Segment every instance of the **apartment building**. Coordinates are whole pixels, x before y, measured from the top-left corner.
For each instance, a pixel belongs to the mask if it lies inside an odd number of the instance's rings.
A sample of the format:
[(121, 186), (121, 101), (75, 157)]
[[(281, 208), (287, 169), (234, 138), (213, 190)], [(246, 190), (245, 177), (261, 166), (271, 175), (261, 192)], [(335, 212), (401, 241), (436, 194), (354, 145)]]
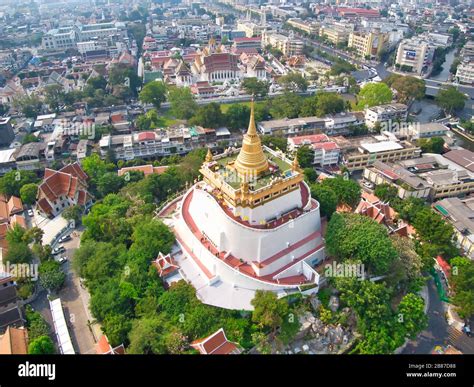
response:
[(245, 36), (249, 38), (258, 36), (262, 35), (262, 33), (264, 28), (262, 25), (249, 21), (244, 20), (242, 21), (238, 21), (237, 24), (237, 30), (239, 31), (243, 31), (245, 32)]
[(432, 62), (435, 49), (435, 46), (427, 40), (416, 38), (406, 39), (401, 42), (398, 47), (395, 65), (395, 67), (407, 72), (412, 72), (418, 75), (424, 75), (428, 73), (430, 66)]
[(324, 118), (318, 117), (304, 117), (300, 118), (288, 119), (288, 118), (263, 121), (259, 122), (257, 126), (258, 130), (264, 135), (285, 136), (291, 136), (307, 134), (312, 134), (325, 129), (325, 122)]
[(400, 141), (394, 136), (389, 133), (384, 135), (368, 136), (363, 136), (359, 138), (352, 138), (341, 146), (343, 162), (349, 171), (363, 170), (367, 166), (371, 165), (377, 161), (388, 162), (411, 159), (420, 156), (421, 149), (408, 141)]
[(474, 85), (474, 60), (466, 59), (464, 59), (458, 66), (457, 68), (456, 77), (459, 83), (467, 84), (470, 85)]
[(262, 47), (269, 45), (281, 51), (285, 56), (289, 56), (300, 55), (303, 53), (304, 42), (302, 40), (295, 38), (286, 36), (281, 34), (268, 32), (264, 31), (262, 35)]
[[(401, 120), (402, 121), (406, 121), (408, 112), (408, 108), (407, 105), (399, 103), (390, 103), (392, 104), (379, 105), (368, 108), (365, 109), (364, 115), (365, 123), (368, 128), (374, 128), (377, 123), (381, 123), (380, 124), (389, 122), (390, 120), (395, 121)], [(384, 130), (390, 130), (388, 127)]]
[(291, 137), (312, 134), (323, 133), (328, 135), (343, 134), (349, 134), (353, 128), (360, 126), (364, 124), (364, 117), (362, 112), (352, 112), (350, 113), (340, 113), (323, 117), (305, 117), (289, 119), (288, 118), (264, 121), (258, 123), (257, 128), (262, 134)]
[(290, 26), (294, 28), (304, 32), (310, 35), (317, 35), (319, 34), (320, 24), (316, 22), (306, 21), (300, 20), (302, 19), (292, 18), (294, 19), (289, 19), (287, 22)]
[(334, 165), (338, 164), (339, 160), (340, 150), (339, 146), (326, 135), (324, 134), (316, 134), (312, 135), (300, 136), (288, 138), (288, 150), (291, 152), (295, 152), (299, 148), (303, 146), (309, 146), (314, 152), (314, 159), (313, 164), (321, 166)]
[(398, 164), (394, 164), (375, 161), (373, 164), (365, 167), (363, 173), (363, 178), (375, 185), (388, 184), (397, 188), (398, 196), (402, 199), (406, 199), (410, 197), (414, 197), (423, 199), (427, 199), (430, 197), (431, 189), (430, 185), (422, 178), (417, 176), (416, 174)]
[(64, 27), (50, 30), (43, 36), (42, 41), (42, 47), (43, 49), (52, 51), (57, 50), (64, 50), (76, 48), (77, 37), (75, 29), (72, 27)]
[(88, 42), (102, 40), (113, 40), (115, 41), (127, 38), (127, 32), (125, 24), (121, 22), (111, 22), (109, 23), (89, 24), (87, 25), (77, 24), (49, 30), (43, 37), (42, 42), (42, 47), (44, 50), (51, 51), (73, 49), (77, 48), (77, 42)]
[(340, 43), (347, 42), (349, 38), (350, 31), (340, 26), (321, 26), (319, 33), (320, 36), (325, 38), (331, 42), (336, 45)]
[(463, 250), (466, 255), (473, 259), (474, 259), (474, 198), (461, 199), (459, 198), (454, 197), (442, 199), (433, 205), (433, 209), (443, 216), (445, 220), (452, 224), (456, 238), (457, 246)]
[(215, 147), (218, 140), (224, 139), (213, 129), (209, 129), (198, 127), (192, 127), (190, 128), (181, 128), (140, 132), (123, 135), (111, 135), (103, 136), (99, 143), (100, 151), (101, 156), (105, 156), (109, 150), (113, 150), (117, 159), (126, 160), (132, 160), (136, 158), (149, 159), (177, 154), (185, 154), (194, 149), (200, 147)]
[(364, 58), (371, 58), (369, 59), (377, 58), (386, 44), (388, 40), (388, 35), (380, 32), (380, 30), (376, 30), (368, 32), (364, 31), (350, 32), (348, 40), (348, 47), (354, 48), (357, 55)]

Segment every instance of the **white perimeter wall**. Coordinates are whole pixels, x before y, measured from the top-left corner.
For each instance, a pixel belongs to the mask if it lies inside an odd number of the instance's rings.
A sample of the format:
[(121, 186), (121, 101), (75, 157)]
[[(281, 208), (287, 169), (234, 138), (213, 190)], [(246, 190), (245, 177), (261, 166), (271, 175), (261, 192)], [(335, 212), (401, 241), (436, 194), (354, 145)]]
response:
[(235, 256), (248, 262), (256, 261), (261, 262), (287, 247), (288, 243), (293, 244), (316, 231), (320, 231), (320, 217), (319, 208), (304, 214), (293, 220), (275, 229), (263, 230), (249, 228), (237, 223), (228, 216), (210, 194), (200, 189), (194, 189), (193, 197), (189, 207), (189, 211), (199, 229), (207, 235), (221, 251), (231, 252)]

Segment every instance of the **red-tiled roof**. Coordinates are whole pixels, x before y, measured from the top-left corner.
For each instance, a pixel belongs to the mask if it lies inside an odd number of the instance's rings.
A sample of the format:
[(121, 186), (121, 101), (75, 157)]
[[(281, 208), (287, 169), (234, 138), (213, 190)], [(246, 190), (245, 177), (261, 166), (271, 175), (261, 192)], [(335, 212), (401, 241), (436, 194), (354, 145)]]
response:
[(222, 327), (218, 331), (207, 337), (199, 340), (193, 341), (191, 344), (192, 347), (196, 349), (202, 354), (222, 355), (225, 354), (239, 354), (240, 350), (238, 349), (237, 345), (227, 340), (226, 336)]
[(142, 132), (138, 134), (138, 141), (151, 141), (155, 140), (155, 133), (151, 131), (146, 131), (148, 132)]
[(325, 142), (329, 141), (329, 139), (327, 135), (323, 134), (314, 134), (312, 135), (298, 136), (290, 138), (289, 139), (288, 141), (292, 142), (294, 145), (309, 144)]

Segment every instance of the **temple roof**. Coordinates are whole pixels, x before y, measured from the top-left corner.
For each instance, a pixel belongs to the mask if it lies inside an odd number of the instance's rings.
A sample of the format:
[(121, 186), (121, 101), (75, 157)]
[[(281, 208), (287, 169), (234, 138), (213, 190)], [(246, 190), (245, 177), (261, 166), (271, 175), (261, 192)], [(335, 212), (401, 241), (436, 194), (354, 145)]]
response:
[(247, 132), (244, 136), (241, 150), (235, 162), (235, 168), (240, 175), (250, 177), (255, 177), (268, 169), (268, 162), (263, 150), (259, 135), (258, 135), (255, 122), (254, 107), (254, 103), (252, 100), (251, 107), (251, 112), (249, 126)]

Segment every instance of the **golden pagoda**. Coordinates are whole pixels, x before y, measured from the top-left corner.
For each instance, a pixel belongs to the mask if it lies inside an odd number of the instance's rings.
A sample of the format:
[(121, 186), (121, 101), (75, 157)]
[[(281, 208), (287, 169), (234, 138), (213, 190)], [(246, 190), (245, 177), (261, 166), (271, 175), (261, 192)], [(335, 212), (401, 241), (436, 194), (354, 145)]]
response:
[(268, 162), (263, 150), (259, 135), (257, 133), (254, 112), (254, 103), (252, 100), (251, 105), (251, 112), (249, 126), (247, 132), (243, 137), (242, 147), (238, 156), (234, 164), (235, 169), (240, 176), (249, 178), (257, 176), (268, 169)]

